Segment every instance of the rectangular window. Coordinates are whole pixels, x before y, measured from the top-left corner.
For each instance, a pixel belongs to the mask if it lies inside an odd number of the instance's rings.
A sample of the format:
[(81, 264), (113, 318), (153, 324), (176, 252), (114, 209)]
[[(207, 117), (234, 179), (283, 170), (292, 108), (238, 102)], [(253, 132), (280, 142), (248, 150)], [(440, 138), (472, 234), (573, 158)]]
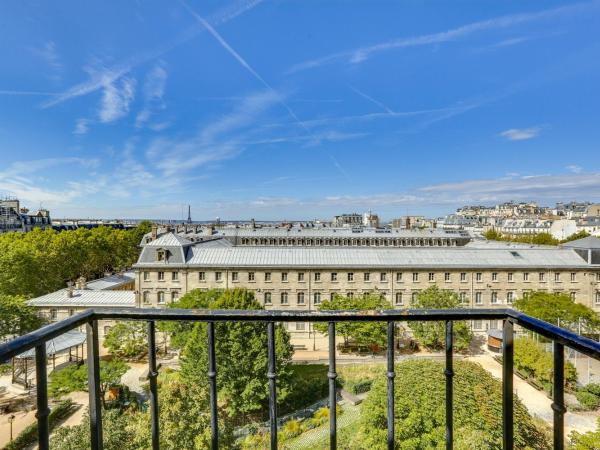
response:
[(317, 305), (321, 303), (321, 293), (319, 292), (315, 292), (313, 295), (314, 304)]
[(164, 304), (165, 302), (165, 294), (163, 291), (159, 291), (157, 294), (157, 303), (160, 304)]
[(321, 280), (321, 273), (319, 272), (315, 272), (314, 275), (314, 279), (317, 283), (318, 282)]
[(331, 272), (331, 281), (333, 282), (337, 281), (337, 273), (333, 272), (332, 274)]
[(467, 302), (467, 293), (463, 291), (459, 293), (459, 296), (461, 304), (466, 304)]
[(570, 297), (572, 301), (576, 301), (576, 292), (572, 291), (571, 293), (570, 291)]
[(270, 282), (271, 280), (271, 274), (270, 272), (266, 272), (265, 275), (265, 282)]
[(215, 281), (222, 281), (222, 272), (215, 272)]
[(545, 274), (544, 272), (540, 272), (539, 275), (539, 281), (541, 282), (545, 282)]
[(150, 272), (146, 271), (144, 272), (143, 273), (143, 277), (144, 281), (148, 281), (150, 278)]
[(415, 272), (415, 273), (412, 274), (412, 281), (414, 282), (418, 282), (418, 280), (419, 274)]
[(554, 281), (556, 282), (560, 282), (560, 274), (559, 272), (555, 272), (554, 275)]
[(248, 280), (252, 282), (255, 281), (255, 273), (253, 272), (249, 272), (248, 275)]
[(398, 305), (403, 305), (403, 293), (401, 292), (397, 292), (395, 295), (395, 304)]
[(288, 293), (286, 292), (282, 292), (281, 295), (281, 304), (284, 305), (288, 305)]
[(149, 304), (150, 302), (150, 293), (148, 291), (144, 291), (142, 296), (144, 305), (145, 304)]
[(489, 329), (498, 329), (498, 321), (496, 320), (490, 320), (489, 323)]
[(479, 305), (483, 304), (482, 292), (476, 292), (475, 295), (475, 304)]
[(239, 281), (239, 273), (237, 272), (232, 272), (232, 281), (236, 282)]
[(528, 299), (530, 294), (530, 292), (528, 291), (523, 291), (523, 297), (524, 299)]
[(264, 295), (264, 301), (265, 305), (269, 305), (272, 304), (272, 293), (270, 292), (265, 292)]
[(598, 304), (600, 304), (600, 291), (596, 291), (595, 299), (595, 303)]
[(444, 275), (444, 278), (445, 282), (450, 282), (451, 280), (451, 274), (448, 272), (447, 271)]
[(370, 280), (370, 274), (369, 272), (365, 272), (363, 275), (363, 279), (365, 282), (369, 282)]
[(492, 292), (491, 295), (491, 304), (497, 304), (498, 302), (498, 293), (496, 292)]
[(418, 295), (419, 291), (413, 291), (411, 295), (412, 302), (416, 302), (417, 300)]
[(172, 272), (172, 281), (178, 281), (179, 277), (179, 273), (177, 272)]
[(198, 275), (198, 280), (200, 281), (204, 281), (206, 280), (206, 276), (205, 272), (199, 272)]
[(158, 273), (158, 280), (160, 281), (164, 281), (165, 279), (165, 273), (161, 271), (159, 272)]
[(75, 310), (73, 309), (69, 309), (69, 316), (73, 316), (75, 314)]
[(348, 273), (347, 276), (347, 280), (350, 282), (354, 281), (354, 274), (352, 273)]
[(305, 296), (304, 292), (299, 292), (297, 295), (297, 304), (300, 305), (304, 305), (305, 303)]
[(494, 282), (498, 281), (498, 274), (497, 272), (493, 272), (492, 275), (492, 281)]
[(288, 273), (286, 272), (282, 272), (281, 276), (282, 282), (287, 282), (288, 280)]
[(171, 301), (174, 302), (178, 299), (179, 295), (178, 291), (172, 291), (171, 294)]
[(523, 272), (523, 280), (524, 282), (528, 282), (529, 280), (529, 273), (525, 272), (524, 274)]
[(333, 301), (335, 298), (337, 294), (338, 293), (331, 292), (330, 295), (330, 301)]
[(507, 304), (512, 304), (514, 299), (514, 293), (512, 291), (508, 291), (507, 294), (506, 301), (507, 299)]
[(305, 274), (303, 272), (299, 272), (301, 273), (298, 273), (298, 280), (299, 282), (303, 282), (304, 280)]
[(461, 282), (465, 282), (467, 281), (467, 277), (465, 276), (468, 275), (464, 272), (460, 273), (460, 280)]
[(306, 329), (306, 323), (304, 322), (296, 322), (295, 327), (296, 331), (305, 331)]
[(354, 297), (354, 292), (347, 292), (346, 297), (350, 299), (353, 299)]
[(570, 275), (570, 278), (571, 282), (576, 282), (576, 273), (572, 272)]
[(429, 272), (431, 273), (428, 273), (428, 279), (431, 283), (431, 281), (435, 281), (435, 274), (433, 272)]
[(508, 282), (513, 282), (514, 274), (511, 272), (510, 272), (507, 274)]
[(387, 273), (383, 272), (381, 272), (380, 275), (380, 282), (386, 282), (387, 280)]
[(482, 280), (482, 273), (478, 272), (477, 274), (476, 272), (476, 282), (481, 282)]
[(600, 273), (597, 273), (596, 276), (596, 281), (599, 282), (600, 282)]
[(403, 280), (403, 275), (400, 271), (399, 273), (396, 273), (396, 281), (398, 282), (402, 282)]
[(50, 320), (54, 320), (53, 321), (57, 320), (57, 309), (53, 308), (51, 309), (50, 310)]
[(474, 320), (473, 323), (473, 329), (477, 330), (481, 330), (482, 328), (482, 320)]

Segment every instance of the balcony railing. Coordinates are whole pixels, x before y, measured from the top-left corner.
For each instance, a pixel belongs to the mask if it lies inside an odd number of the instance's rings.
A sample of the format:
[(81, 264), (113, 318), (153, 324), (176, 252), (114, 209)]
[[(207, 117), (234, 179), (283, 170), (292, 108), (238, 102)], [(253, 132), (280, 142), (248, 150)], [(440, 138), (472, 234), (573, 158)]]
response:
[[(553, 342), (554, 366), (553, 412), (554, 416), (553, 437), (555, 449), (564, 449), (564, 415), (566, 411), (564, 397), (564, 345), (600, 361), (600, 343), (594, 341), (511, 309), (405, 310), (307, 312), (285, 311), (145, 309), (116, 309), (112, 310), (88, 310), (0, 345), (0, 363), (35, 347), (36, 363), (38, 436), (40, 450), (49, 449), (48, 404), (45, 342), (84, 324), (87, 329), (87, 340), (89, 409), (92, 450), (103, 449), (103, 433), (100, 395), (98, 327), (98, 320), (130, 320), (147, 321), (148, 340), (152, 449), (159, 449), (157, 370), (155, 355), (155, 321), (202, 321), (208, 323), (207, 330), (208, 362), (207, 373), (209, 380), (211, 424), (211, 448), (218, 449), (217, 390), (218, 378), (215, 357), (214, 322), (265, 322), (268, 341), (268, 373), (264, 374), (269, 379), (270, 394), (269, 405), (271, 449), (277, 449), (277, 398), (275, 338), (275, 322), (329, 322), (329, 405), (336, 405), (336, 378), (335, 329), (337, 322), (358, 321), (387, 322), (387, 372), (388, 388), (387, 411), (387, 447), (394, 449), (394, 331), (396, 322), (419, 321), (443, 321), (446, 325), (445, 351), (446, 403), (446, 449), (453, 449), (453, 322), (460, 320), (503, 320), (502, 364), (503, 446), (504, 450), (513, 449), (513, 343), (514, 325), (537, 333)], [(335, 450), (337, 436), (336, 407), (330, 407), (330, 448)]]

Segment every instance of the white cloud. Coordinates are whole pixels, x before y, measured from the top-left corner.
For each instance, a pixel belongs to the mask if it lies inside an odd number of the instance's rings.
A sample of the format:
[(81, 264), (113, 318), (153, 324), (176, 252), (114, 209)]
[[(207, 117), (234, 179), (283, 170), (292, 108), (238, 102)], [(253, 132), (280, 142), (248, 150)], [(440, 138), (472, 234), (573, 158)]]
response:
[(135, 94), (135, 87), (136, 83), (135, 79), (128, 77), (124, 77), (119, 80), (113, 80), (108, 76), (103, 87), (103, 93), (99, 110), (98, 115), (101, 122), (106, 123), (112, 122), (127, 115), (130, 109), (130, 104), (134, 98)]
[(81, 118), (76, 120), (75, 128), (73, 132), (73, 134), (81, 135), (86, 134), (89, 130), (89, 125), (90, 121), (89, 120), (84, 118)]
[(143, 89), (144, 101), (144, 107), (138, 114), (136, 118), (136, 127), (141, 127), (148, 122), (152, 115), (154, 110), (159, 109), (164, 109), (164, 105), (163, 98), (168, 74), (163, 64), (160, 63), (155, 65), (151, 71), (147, 74)]
[(583, 171), (582, 167), (581, 167), (577, 165), (570, 165), (566, 166), (566, 169), (573, 173), (578, 174), (582, 172)]
[(519, 129), (515, 128), (506, 130), (498, 134), (511, 141), (517, 141), (533, 139), (539, 135), (542, 129), (541, 127), (532, 127), (530, 128), (525, 128)]
[(393, 39), (377, 44), (335, 53), (319, 58), (302, 62), (291, 67), (286, 73), (293, 73), (314, 68), (333, 63), (343, 61), (355, 64), (363, 62), (375, 54), (399, 48), (405, 48), (431, 45), (454, 41), (478, 32), (506, 28), (525, 23), (564, 15), (570, 12), (575, 12), (598, 6), (596, 2), (576, 4), (532, 13), (526, 13), (503, 16), (473, 23), (445, 31), (424, 35)]

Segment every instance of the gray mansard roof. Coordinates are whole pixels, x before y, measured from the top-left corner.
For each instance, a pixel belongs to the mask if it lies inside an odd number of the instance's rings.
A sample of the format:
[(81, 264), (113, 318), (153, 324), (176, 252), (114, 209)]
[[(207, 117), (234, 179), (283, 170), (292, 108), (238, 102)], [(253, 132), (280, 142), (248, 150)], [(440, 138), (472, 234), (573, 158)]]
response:
[(156, 261), (156, 248), (144, 247), (135, 268), (176, 267), (277, 267), (370, 268), (526, 268), (580, 268), (589, 267), (586, 261), (570, 248), (470, 248), (460, 247), (380, 248), (314, 247), (259, 247), (231, 246), (214, 242), (199, 242), (181, 249), (185, 259), (173, 257), (166, 261)]
[(33, 299), (26, 302), (30, 305), (38, 307), (83, 307), (87, 308), (98, 307), (135, 307), (135, 295), (134, 291), (75, 289), (71, 298), (67, 294), (67, 289), (62, 289)]

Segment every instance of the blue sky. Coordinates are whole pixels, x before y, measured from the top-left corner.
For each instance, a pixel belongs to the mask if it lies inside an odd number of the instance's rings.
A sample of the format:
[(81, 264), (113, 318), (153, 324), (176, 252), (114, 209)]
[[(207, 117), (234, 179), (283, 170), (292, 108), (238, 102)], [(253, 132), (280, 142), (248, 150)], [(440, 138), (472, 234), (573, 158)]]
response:
[(337, 213), (372, 209), (385, 218), (408, 214), (443, 215), (466, 203), (493, 203), (506, 200), (535, 200), (545, 204), (572, 199), (600, 201), (600, 2), (512, 1), (259, 1), (55, 1), (5, 1), (0, 19), (0, 195), (18, 195), (29, 208), (48, 207), (54, 216), (179, 218), (190, 203), (194, 219), (294, 219), (327, 218)]

